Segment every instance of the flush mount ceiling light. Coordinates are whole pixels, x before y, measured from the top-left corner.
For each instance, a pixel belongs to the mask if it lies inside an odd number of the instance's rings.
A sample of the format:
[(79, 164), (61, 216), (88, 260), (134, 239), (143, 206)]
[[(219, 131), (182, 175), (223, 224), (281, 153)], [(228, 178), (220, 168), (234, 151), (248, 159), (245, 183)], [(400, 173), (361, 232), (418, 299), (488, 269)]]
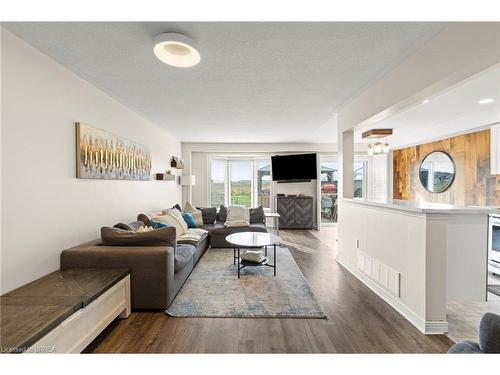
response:
[(166, 64), (178, 67), (191, 67), (196, 65), (200, 62), (201, 58), (199, 53), (194, 46), (195, 42), (191, 39), (181, 34), (175, 33), (163, 33), (154, 38), (154, 53), (157, 58)]
[(479, 100), (478, 103), (481, 104), (488, 104), (494, 102), (494, 99), (492, 98), (486, 98)]

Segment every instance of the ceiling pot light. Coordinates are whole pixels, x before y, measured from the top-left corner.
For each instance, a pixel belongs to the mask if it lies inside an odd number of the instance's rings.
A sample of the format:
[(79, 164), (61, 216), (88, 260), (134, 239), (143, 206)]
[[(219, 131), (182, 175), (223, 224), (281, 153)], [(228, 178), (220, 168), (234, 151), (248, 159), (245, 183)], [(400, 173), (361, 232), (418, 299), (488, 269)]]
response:
[(193, 40), (181, 34), (175, 33), (163, 33), (154, 38), (154, 53), (157, 58), (166, 64), (177, 67), (191, 67), (197, 65), (201, 59), (200, 54), (194, 46), (195, 44)]
[(494, 102), (494, 99), (492, 98), (484, 98), (486, 99), (482, 99), (478, 101), (478, 104), (488, 104)]
[(428, 99), (426, 99), (422, 101), (422, 104), (426, 104), (429, 103), (430, 100)]

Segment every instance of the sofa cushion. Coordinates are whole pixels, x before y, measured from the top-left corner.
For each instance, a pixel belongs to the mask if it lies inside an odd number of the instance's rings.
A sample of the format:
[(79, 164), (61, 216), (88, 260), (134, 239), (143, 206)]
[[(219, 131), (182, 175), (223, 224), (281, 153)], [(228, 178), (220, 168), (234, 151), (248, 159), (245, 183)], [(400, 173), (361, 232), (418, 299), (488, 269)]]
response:
[(214, 229), (224, 227), (224, 224), (219, 222), (216, 222), (212, 224), (204, 224), (202, 227), (202, 229), (206, 229), (210, 234)]
[(208, 235), (208, 232), (202, 234), (198, 240), (193, 239), (195, 238), (190, 238), (188, 239), (180, 237), (177, 241), (178, 244), (187, 244), (192, 245), (196, 247), (198, 247), (199, 244), (205, 240)]
[(174, 273), (178, 272), (188, 265), (194, 265), (192, 260), (196, 250), (195, 246), (188, 244), (179, 244), (176, 249), (174, 261)]
[(222, 225), (218, 226), (214, 226), (211, 230), (204, 228), (209, 231), (211, 235), (227, 235), (235, 233), (246, 232), (259, 232), (268, 233), (264, 224), (252, 224), (247, 226), (230, 227), (226, 227)]
[(167, 246), (174, 247), (176, 243), (175, 234), (175, 228), (171, 227), (157, 229), (147, 232), (137, 232), (120, 229), (119, 228), (103, 227), (101, 230), (101, 237), (102, 245), (107, 246)]
[(265, 222), (265, 218), (263, 206), (262, 205), (256, 208), (250, 208), (249, 212), (250, 216), (249, 220), (250, 224), (255, 224), (259, 223), (261, 224)]
[(204, 208), (197, 207), (202, 213), (203, 223), (206, 224), (214, 224), (216, 220), (217, 212), (217, 211), (216, 207)]
[(145, 225), (146, 224), (142, 221), (136, 221), (129, 224), (119, 223), (118, 223), (114, 225), (114, 228), (131, 231), (136, 231), (141, 227)]
[(225, 205), (220, 205), (219, 211), (217, 214), (217, 221), (224, 223), (227, 219), (227, 207), (223, 206)]

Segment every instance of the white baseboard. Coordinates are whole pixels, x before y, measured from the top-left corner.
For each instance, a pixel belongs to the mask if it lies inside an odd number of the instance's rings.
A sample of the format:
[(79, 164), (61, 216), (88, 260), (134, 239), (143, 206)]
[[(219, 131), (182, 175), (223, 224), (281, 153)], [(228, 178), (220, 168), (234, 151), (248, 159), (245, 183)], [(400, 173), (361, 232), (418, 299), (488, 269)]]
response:
[(380, 285), (339, 256), (337, 256), (336, 261), (342, 266), (350, 272), (387, 303), (397, 311), (420, 331), (425, 334), (442, 334), (448, 332), (448, 321), (426, 321), (417, 315), (397, 298), (386, 290)]

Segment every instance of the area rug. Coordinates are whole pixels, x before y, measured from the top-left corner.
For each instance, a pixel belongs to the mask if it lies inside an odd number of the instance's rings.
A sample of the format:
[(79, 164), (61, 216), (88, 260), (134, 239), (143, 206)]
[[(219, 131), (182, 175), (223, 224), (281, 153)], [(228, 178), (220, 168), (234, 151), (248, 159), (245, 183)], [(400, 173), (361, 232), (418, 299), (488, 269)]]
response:
[[(237, 269), (233, 262), (233, 249), (208, 249), (200, 260), (178, 295), (166, 311), (167, 314), (176, 317), (221, 317), (282, 318), (326, 318), (307, 282), (287, 248), (281, 246), (277, 251), (277, 276), (273, 277), (273, 269), (269, 267), (247, 267), (241, 270), (241, 278), (237, 279)], [(273, 261), (272, 249), (268, 254), (271, 265)]]

